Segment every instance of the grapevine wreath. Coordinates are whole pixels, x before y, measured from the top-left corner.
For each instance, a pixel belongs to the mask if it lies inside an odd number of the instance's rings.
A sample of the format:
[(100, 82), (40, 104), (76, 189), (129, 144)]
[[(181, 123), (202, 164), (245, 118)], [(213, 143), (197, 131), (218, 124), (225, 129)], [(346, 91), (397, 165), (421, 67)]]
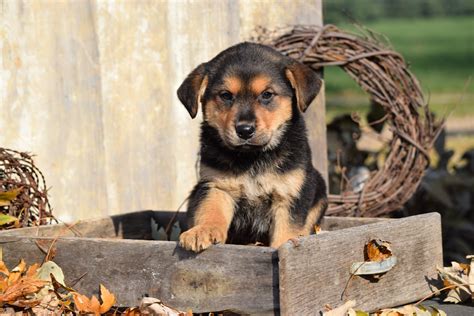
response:
[(312, 26), (298, 26), (284, 28), (272, 31), (262, 28), (257, 29), (253, 40), (274, 47), (282, 53), (304, 63), (317, 72), (323, 67), (334, 66), (340, 67), (368, 93), (374, 101), (381, 105), (386, 113), (383, 119), (390, 126), (393, 136), (389, 142), (389, 149), (383, 165), (371, 173), (362, 190), (356, 191), (349, 186), (339, 195), (330, 194), (327, 215), (350, 216), (379, 216), (401, 208), (416, 190), (422, 178), (424, 171), (429, 165), (429, 151), (442, 128), (444, 121), (436, 122), (425, 101), (419, 83), (410, 71), (402, 56), (390, 49), (370, 31), (367, 35), (357, 35), (345, 32), (332, 25), (322, 27)]
[(17, 151), (0, 147), (0, 215), (6, 215), (15, 220), (11, 221), (2, 220), (2, 225), (0, 229), (4, 229), (13, 228), (42, 225), (54, 222), (50, 205), (48, 200), (47, 187), (44, 177), (40, 170), (36, 167), (31, 156), (27, 153)]

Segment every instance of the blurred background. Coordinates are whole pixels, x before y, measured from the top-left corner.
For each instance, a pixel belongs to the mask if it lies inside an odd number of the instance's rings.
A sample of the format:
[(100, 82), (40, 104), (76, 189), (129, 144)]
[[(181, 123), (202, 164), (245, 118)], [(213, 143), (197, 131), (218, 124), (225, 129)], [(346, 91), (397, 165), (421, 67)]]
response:
[[(433, 211), (441, 212), (443, 219), (443, 225), (445, 261), (455, 260), (464, 261), (466, 254), (474, 253), (474, 84), (471, 77), (474, 73), (474, 0), (332, 0), (323, 2), (323, 19), (325, 24), (335, 24), (341, 28), (360, 33), (372, 33), (402, 55), (421, 84), (430, 108), (438, 119), (447, 116), (446, 127), (431, 153), (431, 167), (427, 172), (417, 193), (404, 209), (393, 215), (404, 216)], [(342, 160), (348, 171), (355, 170), (362, 165), (373, 169), (379, 152), (384, 150), (389, 132), (386, 126), (361, 127), (351, 119), (351, 114), (363, 118), (362, 126), (383, 116), (377, 105), (371, 104), (369, 98), (350, 77), (337, 67), (325, 69), (326, 95), (331, 191), (337, 194), (340, 172), (336, 164), (337, 153), (342, 149)]]

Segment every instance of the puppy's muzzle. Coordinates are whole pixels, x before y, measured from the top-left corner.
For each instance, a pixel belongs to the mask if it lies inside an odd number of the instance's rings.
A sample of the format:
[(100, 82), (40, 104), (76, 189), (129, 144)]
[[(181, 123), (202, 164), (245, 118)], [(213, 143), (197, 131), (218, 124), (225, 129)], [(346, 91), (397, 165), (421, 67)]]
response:
[(254, 136), (255, 134), (255, 124), (249, 123), (237, 123), (235, 127), (236, 132), (239, 138), (243, 140), (248, 140)]

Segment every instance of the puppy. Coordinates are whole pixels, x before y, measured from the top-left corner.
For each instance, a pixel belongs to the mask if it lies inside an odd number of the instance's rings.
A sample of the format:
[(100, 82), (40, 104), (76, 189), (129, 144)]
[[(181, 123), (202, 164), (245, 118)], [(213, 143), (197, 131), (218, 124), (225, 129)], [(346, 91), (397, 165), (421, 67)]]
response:
[(190, 194), (187, 213), (190, 228), (180, 235), (180, 246), (198, 253), (216, 243), (250, 244), (258, 242), (276, 248), (289, 239), (310, 234), (323, 215), (327, 207), (326, 186), (321, 176), (312, 166), (311, 153), (306, 134), (306, 129), (302, 114), (320, 90), (321, 81), (317, 74), (305, 65), (283, 55), (269, 47), (251, 43), (242, 43), (226, 49), (210, 61), (200, 65), (189, 74), (177, 91), (178, 96), (193, 119), (197, 114), (199, 105), (202, 105), (203, 120), (201, 128), (200, 169), (200, 179)]

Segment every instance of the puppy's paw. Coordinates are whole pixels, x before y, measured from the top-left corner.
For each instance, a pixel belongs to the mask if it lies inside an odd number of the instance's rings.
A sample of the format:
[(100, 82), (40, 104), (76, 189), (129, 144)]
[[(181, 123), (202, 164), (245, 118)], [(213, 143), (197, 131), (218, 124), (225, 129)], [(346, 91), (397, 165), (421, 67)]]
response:
[(221, 243), (225, 243), (226, 237), (226, 232), (222, 229), (218, 227), (206, 226), (202, 225), (198, 225), (181, 234), (180, 237), (179, 245), (183, 248), (187, 250), (191, 250), (195, 252), (199, 252), (210, 247), (213, 244)]

